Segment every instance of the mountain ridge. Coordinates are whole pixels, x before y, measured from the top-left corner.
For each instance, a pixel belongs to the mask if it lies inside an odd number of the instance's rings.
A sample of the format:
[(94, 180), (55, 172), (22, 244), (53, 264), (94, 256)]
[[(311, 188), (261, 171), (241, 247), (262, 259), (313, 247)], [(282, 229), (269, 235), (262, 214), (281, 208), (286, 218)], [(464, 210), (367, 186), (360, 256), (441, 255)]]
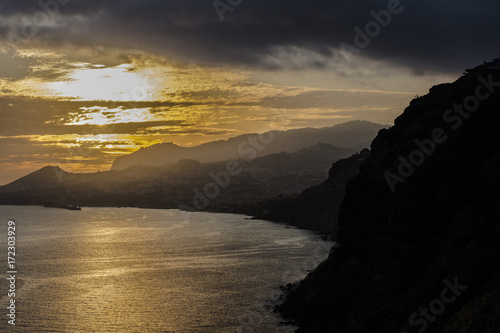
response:
[(368, 146), (379, 130), (388, 126), (359, 120), (322, 128), (305, 128), (282, 131), (271, 131), (260, 134), (252, 133), (242, 135), (224, 140), (215, 141), (192, 147), (182, 147), (172, 143), (157, 144), (146, 148), (142, 148), (133, 153), (116, 158), (112, 165), (111, 170), (122, 170), (135, 165), (150, 165), (159, 166), (177, 161), (181, 159), (193, 159), (203, 162), (216, 162), (234, 159), (252, 159), (275, 153), (284, 152), (293, 153), (319, 143), (330, 144), (337, 147), (352, 148), (358, 151)]
[[(249, 161), (245, 160), (205, 163), (189, 159), (185, 159), (161, 166), (132, 166), (126, 169), (93, 173), (69, 173), (56, 166), (48, 166), (40, 169), (0, 188), (0, 204), (21, 204), (44, 205), (48, 202), (58, 202), (62, 204), (70, 197), (71, 203), (83, 206), (131, 206), (155, 208), (182, 208), (189, 205), (192, 209), (225, 212), (232, 212), (240, 205), (281, 195), (292, 195), (317, 184), (324, 180), (332, 163), (353, 154), (353, 149), (335, 147), (321, 143), (294, 153), (276, 153)], [(240, 172), (226, 181), (222, 175), (227, 168), (228, 163), (237, 163)], [(229, 184), (222, 184), (215, 197), (206, 194), (206, 187), (214, 186), (223, 181)]]

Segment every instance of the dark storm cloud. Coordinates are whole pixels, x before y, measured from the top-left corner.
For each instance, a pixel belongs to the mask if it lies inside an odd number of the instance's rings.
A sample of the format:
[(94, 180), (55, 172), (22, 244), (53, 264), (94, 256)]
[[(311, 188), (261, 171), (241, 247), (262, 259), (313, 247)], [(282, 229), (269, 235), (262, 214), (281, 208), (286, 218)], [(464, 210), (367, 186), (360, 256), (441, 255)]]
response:
[[(224, 12), (225, 21), (221, 22), (211, 0), (138, 0), (134, 1), (102, 0), (64, 0), (67, 4), (59, 6), (59, 15), (53, 19), (57, 24), (47, 24), (39, 27), (36, 36), (54, 46), (69, 42), (77, 46), (111, 46), (121, 48), (141, 49), (166, 56), (174, 59), (221, 65), (240, 65), (253, 68), (271, 66), (267, 60), (278, 47), (297, 47), (313, 51), (327, 59), (342, 41), (353, 45), (355, 25), (364, 30), (365, 24), (373, 19), (369, 12), (373, 10), (378, 11), (387, 7), (388, 0), (335, 1), (331, 0), (245, 0), (232, 11)], [(404, 9), (401, 14), (393, 16), (390, 24), (362, 50), (362, 55), (375, 59), (380, 59), (410, 67), (417, 73), (427, 70), (457, 71), (500, 55), (500, 46), (496, 36), (500, 28), (500, 2), (484, 0), (475, 1), (463, 0), (406, 0), (400, 2)], [(9, 17), (23, 15), (29, 19), (41, 9), (35, 0), (8, 0), (1, 3), (0, 8), (2, 15)], [(14, 27), (16, 21), (11, 24), (0, 24), (4, 38), (8, 31), (19, 30), (21, 26)], [(322, 68), (326, 62), (317, 59), (305, 64), (312, 68)], [(41, 0), (46, 4), (56, 0)], [(279, 61), (272, 66), (281, 66)]]

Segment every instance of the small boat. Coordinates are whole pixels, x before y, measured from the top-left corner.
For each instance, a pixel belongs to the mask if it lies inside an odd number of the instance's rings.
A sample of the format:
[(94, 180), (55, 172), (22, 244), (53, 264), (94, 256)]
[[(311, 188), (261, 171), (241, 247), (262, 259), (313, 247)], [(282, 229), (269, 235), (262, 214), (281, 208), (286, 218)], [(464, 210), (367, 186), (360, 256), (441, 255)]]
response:
[(49, 203), (44, 204), (43, 207), (52, 208), (58, 208), (70, 210), (81, 210), (81, 206), (72, 204), (64, 204), (48, 202)]

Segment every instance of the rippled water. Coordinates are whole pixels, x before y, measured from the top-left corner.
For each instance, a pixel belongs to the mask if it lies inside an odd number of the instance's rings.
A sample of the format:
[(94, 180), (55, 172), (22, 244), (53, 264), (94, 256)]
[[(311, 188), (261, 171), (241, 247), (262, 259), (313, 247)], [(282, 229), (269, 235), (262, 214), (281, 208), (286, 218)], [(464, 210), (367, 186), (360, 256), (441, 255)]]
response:
[[(128, 208), (83, 208), (82, 212), (38, 207), (0, 206), (1, 232), (0, 276), (7, 276), (7, 222), (10, 218), (16, 222), (17, 230), (16, 332), (294, 332), (294, 327), (279, 325), (281, 319), (269, 310), (279, 292), (279, 286), (300, 279), (321, 260), (326, 258), (330, 244), (322, 241), (313, 233), (265, 221), (249, 220), (239, 215), (182, 212), (175, 210), (151, 210)], [(2, 313), (1, 331), (7, 331), (12, 327), (7, 324), (8, 286), (5, 278), (0, 278), (0, 293)]]

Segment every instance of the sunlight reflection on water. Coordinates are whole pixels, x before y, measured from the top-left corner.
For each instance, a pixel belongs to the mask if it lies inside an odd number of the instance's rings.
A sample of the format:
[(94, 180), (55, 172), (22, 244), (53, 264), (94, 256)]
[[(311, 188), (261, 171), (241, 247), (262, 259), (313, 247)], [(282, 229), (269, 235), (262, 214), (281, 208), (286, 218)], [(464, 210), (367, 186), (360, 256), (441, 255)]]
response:
[[(247, 220), (240, 215), (195, 213), (188, 223), (179, 211), (106, 208), (85, 208), (81, 211), (70, 211), (37, 207), (23, 207), (1, 206), (0, 211), (3, 225), (9, 219), (15, 220), (18, 227), (18, 279), (16, 297), (16, 332), (236, 332), (239, 318), (254, 311), (256, 306), (271, 305), (271, 295), (279, 293), (279, 286), (293, 281), (283, 279), (285, 270), (300, 266), (306, 259), (318, 254), (318, 248), (323, 248), (321, 260), (326, 258), (328, 252), (317, 235), (306, 231), (287, 228), (283, 225), (257, 220)], [(266, 313), (264, 322), (255, 328), (253, 332), (293, 332), (295, 328), (279, 325), (280, 318), (268, 311), (262, 310)], [(1, 290), (8, 290), (6, 282), (2, 279)], [(5, 319), (0, 325), (3, 331), (8, 327)], [(3, 307), (8, 297), (1, 296)], [(7, 267), (2, 255), (1, 267)]]

